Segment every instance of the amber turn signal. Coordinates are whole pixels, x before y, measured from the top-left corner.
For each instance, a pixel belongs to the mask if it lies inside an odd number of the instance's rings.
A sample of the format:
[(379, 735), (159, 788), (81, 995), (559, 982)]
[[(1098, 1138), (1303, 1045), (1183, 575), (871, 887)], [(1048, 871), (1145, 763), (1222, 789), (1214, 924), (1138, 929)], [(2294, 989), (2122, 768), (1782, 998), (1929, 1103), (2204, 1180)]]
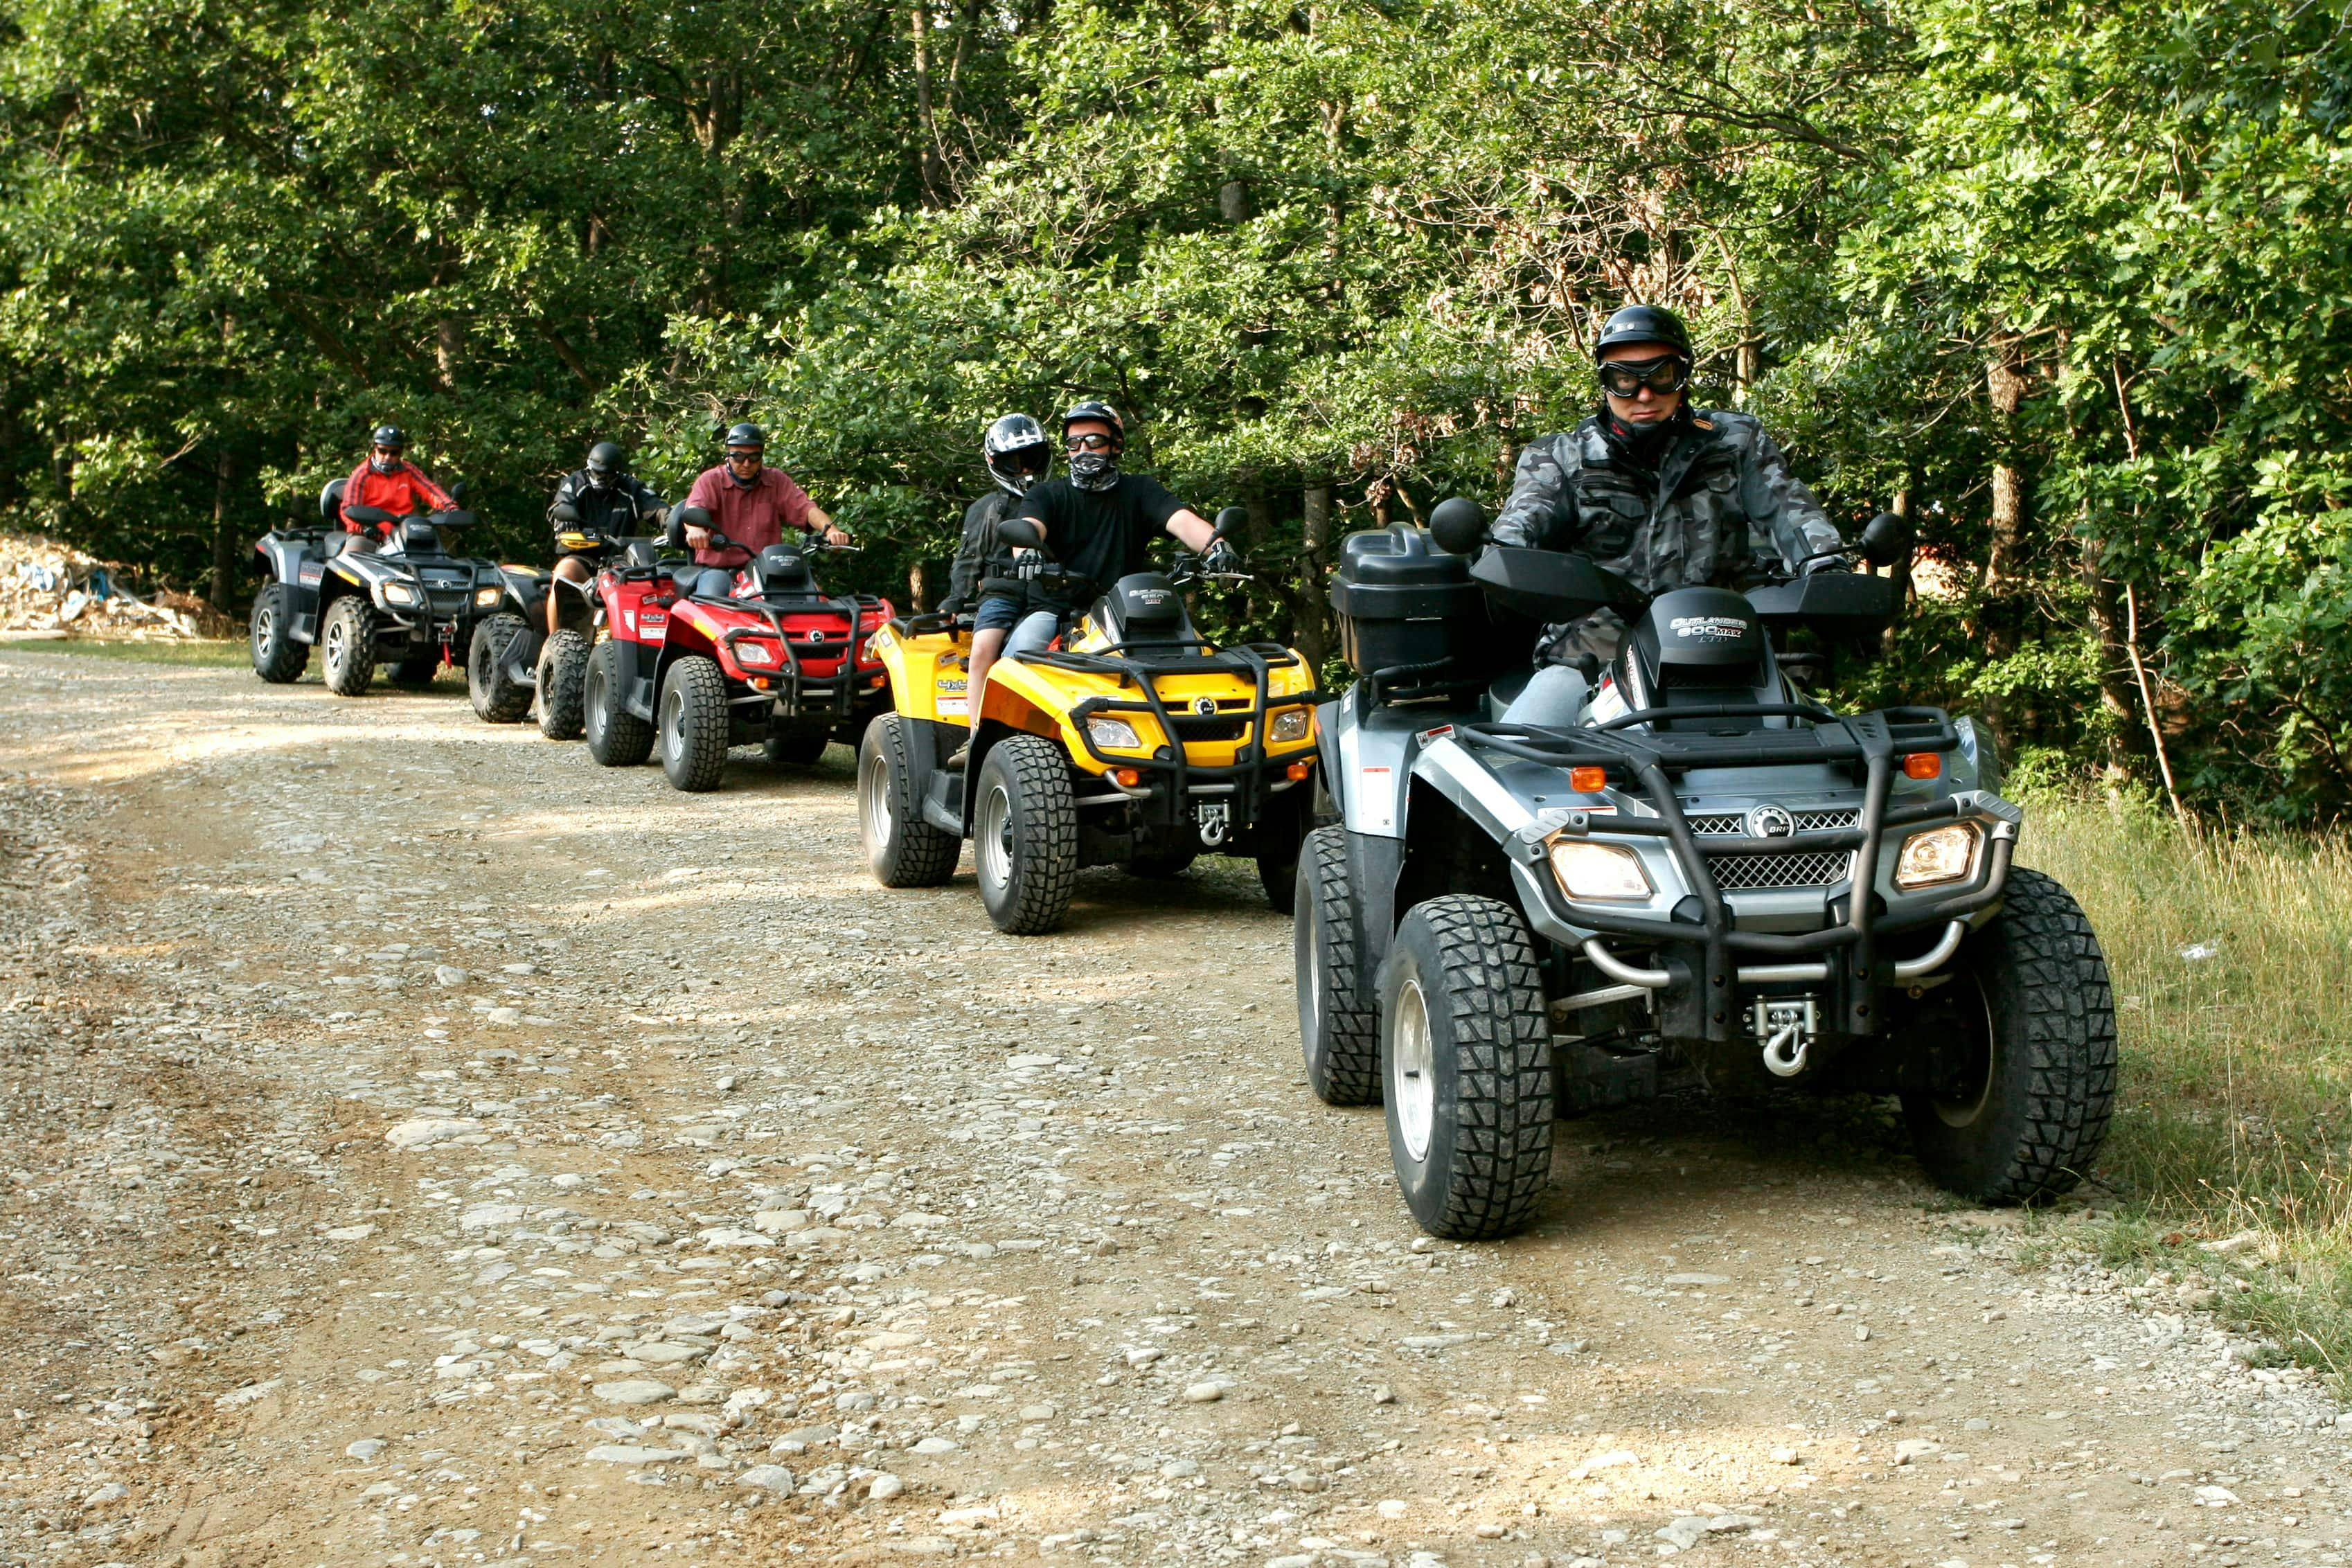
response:
[(1606, 788), (1607, 776), (1605, 767), (1597, 765), (1580, 765), (1570, 769), (1570, 786), (1576, 793), (1595, 794), (1602, 792)]
[(1123, 787), (1131, 788), (1138, 786), (1141, 781), (1141, 774), (1139, 770), (1132, 768), (1120, 768), (1114, 771), (1112, 775), (1118, 784)]
[(1940, 776), (1941, 767), (1940, 756), (1935, 752), (1907, 753), (1903, 760), (1903, 770), (1906, 777), (1914, 780), (1932, 780)]
[(1286, 775), (1292, 782), (1302, 781), (1307, 778), (1311, 771), (1311, 764), (1305, 762), (1297, 762), (1289, 764), (1286, 770)]

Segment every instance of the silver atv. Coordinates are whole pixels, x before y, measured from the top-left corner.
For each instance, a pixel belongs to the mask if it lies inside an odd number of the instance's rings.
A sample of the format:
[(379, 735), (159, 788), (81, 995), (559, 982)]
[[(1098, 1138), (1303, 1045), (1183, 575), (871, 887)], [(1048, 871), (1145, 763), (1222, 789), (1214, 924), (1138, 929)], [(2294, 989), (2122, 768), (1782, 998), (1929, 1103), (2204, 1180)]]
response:
[[(1349, 537), (1331, 592), (1357, 684), (1320, 712), (1324, 781), (1339, 819), (1308, 836), (1297, 869), (1296, 960), (1303, 1054), (1310, 1087), (1332, 1105), (1383, 1103), (1399, 1187), (1423, 1229), (1455, 1240), (1498, 1237), (1528, 1225), (1546, 1196), (1555, 1121), (1680, 1089), (1790, 1089), (1899, 1096), (1922, 1166), (1941, 1185), (1978, 1202), (2031, 1203), (2068, 1190), (2087, 1169), (2106, 1131), (2116, 1073), (2112, 998), (2101, 948), (2075, 900), (2052, 878), (2011, 865), (2023, 813), (2001, 795), (1993, 737), (1973, 721), (1916, 706), (1840, 715), (1806, 694), (1797, 678), (1822, 672), (1838, 647), (1872, 643), (1902, 608), (1895, 580), (1848, 570), (1759, 571), (1751, 589), (1683, 588), (1648, 598), (1581, 556), (1486, 546), (1479, 510), (1457, 499), (1433, 512), (1430, 531), (1401, 527)], [(1571, 622), (1606, 608), (1626, 623), (1622, 650), (1609, 666), (1549, 671), (1543, 723), (1504, 719), (1536, 672), (1499, 650), (1532, 647), (1536, 623)], [(1864, 537), (1864, 556), (1881, 563), (1908, 552), (1901, 521), (1882, 517)]]

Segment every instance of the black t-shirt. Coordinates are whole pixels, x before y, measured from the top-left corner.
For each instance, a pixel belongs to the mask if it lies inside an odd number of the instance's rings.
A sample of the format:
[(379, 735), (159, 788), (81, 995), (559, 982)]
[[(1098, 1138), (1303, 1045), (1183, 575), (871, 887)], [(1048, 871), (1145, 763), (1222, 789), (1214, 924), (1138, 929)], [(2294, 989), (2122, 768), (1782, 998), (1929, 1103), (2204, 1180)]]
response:
[(1066, 478), (1053, 478), (1035, 485), (1023, 500), (1017, 515), (1041, 521), (1046, 530), (1046, 550), (1066, 573), (1089, 580), (1092, 594), (1107, 587), (1120, 577), (1145, 568), (1149, 547), (1184, 503), (1155, 479), (1144, 475), (1123, 474), (1116, 487), (1108, 491), (1081, 490)]

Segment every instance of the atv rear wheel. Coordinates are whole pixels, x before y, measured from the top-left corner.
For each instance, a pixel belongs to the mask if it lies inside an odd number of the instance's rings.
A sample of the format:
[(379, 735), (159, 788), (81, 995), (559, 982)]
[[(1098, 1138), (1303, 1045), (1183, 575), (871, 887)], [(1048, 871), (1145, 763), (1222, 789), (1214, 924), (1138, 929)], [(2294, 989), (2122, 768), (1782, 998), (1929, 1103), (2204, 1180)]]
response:
[(583, 691), (586, 671), (594, 646), (589, 635), (569, 628), (551, 633), (541, 649), (537, 670), (540, 731), (550, 740), (567, 741), (580, 738), (583, 725)]
[(803, 767), (813, 766), (822, 760), (831, 743), (830, 729), (821, 729), (816, 731), (770, 736), (763, 743), (763, 756), (770, 764)]
[(290, 595), (283, 583), (265, 584), (255, 598), (249, 623), (250, 647), (253, 667), (257, 676), (266, 682), (276, 684), (292, 683), (302, 674), (310, 659), (310, 647), (292, 636), (292, 617), (289, 605)]
[(320, 636), (323, 678), (329, 689), (339, 696), (354, 697), (366, 693), (373, 680), (376, 660), (377, 617), (371, 603), (355, 594), (337, 599), (324, 616)]
[(583, 688), (583, 729), (587, 749), (597, 763), (619, 768), (643, 763), (652, 751), (653, 726), (624, 705), (627, 684), (622, 669), (622, 644), (610, 641), (597, 645), (589, 659)]
[(674, 788), (698, 793), (715, 789), (723, 775), (729, 746), (730, 721), (725, 677), (717, 662), (705, 655), (688, 655), (677, 659), (664, 679), (657, 714), (658, 743), (665, 773)]
[(1360, 992), (1353, 918), (1355, 901), (1343, 828), (1333, 826), (1308, 836), (1294, 872), (1295, 901), (1299, 912), (1294, 927), (1295, 981), (1302, 1049), (1309, 1086), (1323, 1102), (1339, 1106), (1370, 1105), (1381, 1100), (1379, 1021)]
[(952, 876), (961, 850), (961, 840), (923, 818), (921, 808), (924, 782), (915, 776), (908, 756), (907, 721), (894, 712), (877, 717), (866, 729), (859, 749), (858, 801), (861, 838), (874, 877), (883, 886), (890, 888), (929, 887), (944, 883)]
[(1416, 1221), (1433, 1236), (1457, 1240), (1487, 1239), (1518, 1229), (1530, 1219), (1545, 1191), (1551, 1162), (1555, 1110), (1550, 1035), (1538, 967), (1521, 915), (1508, 904), (1479, 896), (1448, 895), (1415, 904), (1400, 927), (1386, 969), (1380, 1006), (1382, 1082), (1392, 1160), (1402, 1194)]
[(1001, 741), (988, 752), (976, 784), (973, 834), (980, 891), (989, 917), (999, 929), (1012, 934), (1039, 934), (1055, 929), (1066, 915), (1078, 867), (1076, 808), (1067, 763), (1061, 748), (1039, 736), (1013, 735)]
[(1256, 861), (1261, 885), (1270, 908), (1276, 913), (1286, 916), (1295, 915), (1297, 883), (1298, 853), (1295, 850), (1286, 856), (1260, 855)]
[(467, 670), (469, 697), (478, 716), (488, 723), (519, 723), (528, 715), (533, 694), (532, 688), (514, 679), (509, 667), (518, 642), (529, 639), (530, 630), (520, 617), (509, 613), (488, 616), (477, 626), (469, 644)]
[(1927, 1084), (1901, 1097), (1917, 1157), (1937, 1184), (1977, 1202), (2005, 1205), (2035, 1203), (2072, 1190), (2088, 1170), (2106, 1133), (2116, 1080), (2116, 1040), (2108, 973), (2096, 937), (2073, 896), (2053, 878), (2022, 868), (2011, 871), (2002, 912), (1967, 940), (1934, 1019), (1939, 1026), (1924, 1046), (1929, 1053)]

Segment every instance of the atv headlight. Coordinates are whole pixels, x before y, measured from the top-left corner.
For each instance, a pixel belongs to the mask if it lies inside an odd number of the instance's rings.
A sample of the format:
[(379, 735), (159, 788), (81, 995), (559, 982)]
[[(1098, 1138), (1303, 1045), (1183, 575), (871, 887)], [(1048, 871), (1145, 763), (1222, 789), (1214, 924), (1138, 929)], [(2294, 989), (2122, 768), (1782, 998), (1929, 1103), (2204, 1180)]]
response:
[(405, 584), (392, 583), (383, 584), (382, 591), (386, 603), (400, 605), (414, 605), (417, 601), (414, 590)]
[(1898, 889), (1910, 890), (1969, 879), (1974, 871), (1982, 835), (1975, 823), (1960, 823), (1914, 835), (1905, 841), (1899, 855), (1894, 880)]
[(472, 598), (476, 606), (487, 608), (498, 604), (501, 596), (501, 590), (494, 585), (477, 589)]
[(1556, 877), (1570, 899), (1608, 900), (1643, 900), (1652, 894), (1653, 887), (1636, 854), (1625, 847), (1573, 839), (1559, 839), (1550, 845), (1549, 860)]
[(1097, 716), (1087, 719), (1088, 735), (1097, 746), (1113, 750), (1137, 750), (1141, 748), (1142, 742), (1135, 729), (1126, 721), (1109, 717)]
[(735, 648), (736, 657), (740, 662), (748, 665), (772, 665), (775, 661), (774, 654), (766, 645), (756, 643), (738, 643)]
[(1270, 740), (1276, 743), (1293, 742), (1305, 740), (1310, 731), (1312, 720), (1311, 710), (1301, 707), (1285, 710), (1275, 717), (1270, 727)]

